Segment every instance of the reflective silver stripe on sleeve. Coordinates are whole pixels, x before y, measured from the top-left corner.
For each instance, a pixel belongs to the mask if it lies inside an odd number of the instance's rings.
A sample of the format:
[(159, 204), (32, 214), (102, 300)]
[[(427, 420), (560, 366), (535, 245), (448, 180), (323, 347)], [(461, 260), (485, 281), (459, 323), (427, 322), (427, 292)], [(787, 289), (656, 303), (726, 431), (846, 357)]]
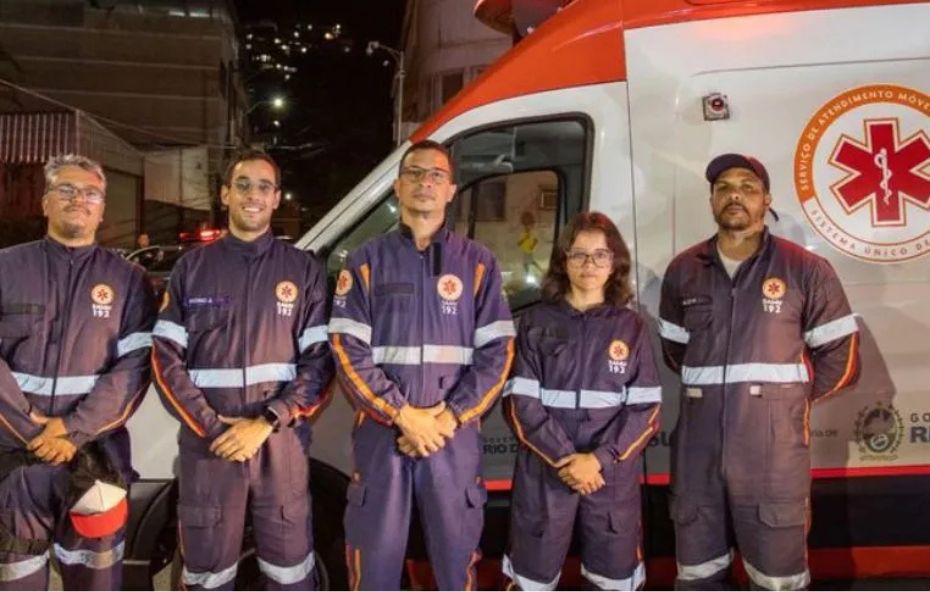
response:
[(90, 393), (100, 376), (95, 375), (81, 376), (61, 376), (56, 380), (51, 377), (44, 377), (16, 372), (11, 373), (22, 392), (42, 396), (52, 396), (53, 385), (55, 395), (74, 395)]
[(422, 358), (424, 363), (440, 363), (447, 364), (468, 365), (472, 364), (473, 356), (473, 348), (456, 346), (440, 345), (427, 345), (423, 345), (423, 353)]
[(662, 399), (662, 387), (627, 387), (627, 393), (626, 404), (631, 405), (637, 404), (660, 403)]
[(508, 577), (522, 590), (529, 591), (550, 591), (555, 590), (561, 575), (561, 571), (557, 574), (553, 580), (549, 582), (536, 581), (521, 575), (516, 572), (508, 555), (505, 554), (502, 563), (502, 571)]
[(636, 567), (630, 577), (621, 579), (609, 578), (588, 570), (584, 564), (581, 565), (581, 575), (590, 582), (594, 584), (601, 590), (632, 591), (638, 590), (645, 580), (645, 569), (644, 565), (641, 561)]
[(297, 565), (286, 567), (279, 566), (257, 557), (257, 560), (260, 571), (266, 576), (277, 583), (283, 585), (292, 585), (298, 583), (307, 578), (309, 574), (313, 571), (315, 563), (315, 557), (312, 550), (303, 561)]
[(588, 390), (580, 390), (578, 407), (592, 409), (617, 407), (623, 405), (625, 398), (624, 392)]
[(728, 568), (732, 562), (732, 550), (724, 555), (696, 565), (687, 565), (680, 562), (677, 563), (677, 579), (685, 581), (704, 579), (713, 576), (723, 570)]
[[(285, 382), (293, 380), (296, 376), (296, 365), (288, 363), (270, 363), (247, 367), (243, 372), (243, 368), (234, 368), (212, 369), (206, 368), (192, 369), (188, 371), (191, 379), (195, 385), (201, 388), (240, 388), (251, 385), (269, 382)], [(245, 383), (243, 380), (244, 373)]]
[(12, 582), (32, 575), (45, 568), (48, 561), (48, 553), (43, 554), (19, 561), (13, 562), (0, 562), (0, 582)]
[(804, 333), (804, 340), (809, 347), (814, 348), (821, 346), (834, 340), (848, 336), (858, 331), (858, 327), (854, 313), (829, 322), (814, 328)]
[(474, 333), (474, 344), (475, 348), (480, 348), (498, 339), (506, 337), (515, 337), (516, 331), (513, 322), (509, 320), (497, 321), (476, 329)]
[(68, 550), (56, 543), (54, 547), (55, 554), (60, 563), (71, 565), (83, 565), (91, 569), (98, 570), (106, 569), (111, 567), (123, 559), (124, 554), (125, 542), (121, 541), (119, 544), (112, 548), (104, 551), (95, 551), (84, 549)]
[(122, 357), (129, 353), (138, 349), (147, 348), (152, 346), (152, 334), (148, 332), (137, 332), (129, 335), (124, 338), (119, 340), (117, 344), (117, 356)]
[(412, 365), (421, 365), (421, 348), (416, 346), (412, 347), (400, 346), (381, 346), (372, 348), (372, 358), (375, 364)]
[(749, 563), (744, 558), (743, 563), (746, 570), (747, 574), (754, 583), (764, 589), (777, 591), (782, 590), (803, 590), (807, 588), (810, 582), (810, 575), (808, 569), (801, 573), (789, 576), (767, 576)]
[(345, 318), (332, 318), (328, 326), (328, 334), (339, 333), (350, 335), (360, 340), (369, 345), (371, 344), (371, 337), (372, 329), (370, 325)]
[(38, 395), (51, 396), (53, 383), (53, 378), (42, 377), (18, 372), (11, 372), (13, 377), (22, 392)]
[(304, 352), (311, 346), (317, 343), (328, 341), (328, 328), (325, 324), (320, 326), (310, 327), (304, 330), (298, 341), (298, 349), (300, 353)]
[(186, 349), (188, 345), (188, 333), (185, 327), (179, 324), (165, 320), (158, 320), (155, 325), (152, 332), (152, 336), (167, 339), (175, 343), (182, 348)]
[(695, 367), (687, 366), (682, 367), (682, 383), (689, 385), (719, 385), (725, 383), (756, 382), (789, 383), (799, 382), (804, 383), (809, 381), (809, 376), (806, 366), (802, 364), (780, 364), (749, 363), (728, 365), (724, 381), (724, 366)]
[(682, 344), (687, 344), (690, 340), (690, 334), (687, 330), (680, 326), (660, 318), (659, 319), (659, 331), (661, 337), (674, 342)]
[(540, 399), (543, 405), (547, 407), (560, 408), (567, 408), (572, 409), (576, 407), (576, 392), (572, 391), (548, 389), (542, 388), (540, 391)]
[(507, 381), (504, 388), (503, 396), (507, 396), (511, 394), (522, 395), (536, 398), (540, 398), (540, 383), (538, 380), (521, 377), (515, 377)]
[(190, 572), (185, 564), (182, 570), (182, 582), (188, 586), (199, 586), (205, 588), (218, 588), (226, 584), (234, 579), (237, 573), (238, 566), (238, 562), (227, 568), (218, 572)]

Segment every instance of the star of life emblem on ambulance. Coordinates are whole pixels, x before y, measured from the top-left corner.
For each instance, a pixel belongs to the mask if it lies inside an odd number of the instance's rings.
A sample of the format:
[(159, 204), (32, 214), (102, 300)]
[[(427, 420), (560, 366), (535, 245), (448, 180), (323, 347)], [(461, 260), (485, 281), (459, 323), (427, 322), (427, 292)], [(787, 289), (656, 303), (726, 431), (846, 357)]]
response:
[(777, 277), (769, 277), (762, 282), (762, 293), (763, 297), (762, 301), (763, 307), (763, 311), (772, 314), (780, 314), (783, 302), (783, 299), (787, 292), (787, 285), (784, 280)]
[(443, 314), (450, 315), (457, 315), (457, 304), (463, 293), (463, 283), (455, 274), (445, 274), (438, 279), (437, 286), (437, 292), (441, 299), (441, 309)]
[(629, 346), (623, 341), (618, 339), (612, 341), (608, 348), (608, 365), (610, 373), (619, 374), (624, 374), (627, 368), (628, 360), (630, 353)]
[(293, 282), (285, 280), (278, 283), (275, 288), (275, 294), (277, 301), (276, 306), (278, 316), (288, 317), (292, 316), (294, 307), (299, 294), (298, 288)]
[(92, 311), (93, 317), (100, 318), (109, 318), (112, 308), (112, 304), (115, 299), (115, 291), (107, 284), (101, 283), (96, 285), (91, 289)]
[(918, 258), (930, 253), (930, 95), (913, 88), (889, 84), (872, 84), (849, 89), (829, 99), (813, 112), (799, 138), (795, 155), (794, 180), (796, 195), (812, 229), (827, 243), (846, 255), (874, 263), (893, 263)]

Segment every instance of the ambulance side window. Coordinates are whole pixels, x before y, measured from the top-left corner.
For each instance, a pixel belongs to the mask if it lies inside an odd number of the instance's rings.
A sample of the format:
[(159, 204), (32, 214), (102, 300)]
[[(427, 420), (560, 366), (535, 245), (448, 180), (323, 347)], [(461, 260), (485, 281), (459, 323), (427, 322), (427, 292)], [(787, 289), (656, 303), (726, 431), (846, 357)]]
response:
[(455, 230), (480, 242), (493, 251), (499, 263), (505, 291), (514, 311), (539, 301), (541, 280), (546, 270), (560, 230), (571, 217), (581, 209), (587, 189), (588, 127), (583, 120), (561, 120), (519, 124), (485, 130), (459, 138), (451, 145), (460, 191), (449, 212), (450, 224)]
[(337, 242), (327, 258), (327, 273), (332, 283), (337, 273), (344, 267), (348, 254), (375, 236), (389, 232), (398, 226), (398, 212), (397, 199), (393, 192), (371, 211), (355, 226)]

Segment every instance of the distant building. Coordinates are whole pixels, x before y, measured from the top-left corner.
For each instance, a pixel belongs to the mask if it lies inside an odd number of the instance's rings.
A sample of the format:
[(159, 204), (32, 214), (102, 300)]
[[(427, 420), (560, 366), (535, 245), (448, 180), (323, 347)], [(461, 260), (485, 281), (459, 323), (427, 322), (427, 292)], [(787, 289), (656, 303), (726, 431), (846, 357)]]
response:
[(188, 154), (187, 148), (197, 147), (194, 162), (178, 165), (178, 169), (198, 170), (203, 179), (185, 186), (201, 188), (203, 195), (153, 195), (146, 192), (139, 227), (168, 236), (210, 215), (229, 146), (243, 142), (247, 102), (239, 74), (235, 8), (232, 0), (160, 0), (156, 2), (121, 0), (0, 0), (0, 77), (50, 100), (0, 84), (0, 113), (82, 110), (143, 152), (155, 151), (155, 158), (165, 161), (165, 151)]
[(472, 14), (474, 2), (462, 0), (407, 0), (401, 45), (405, 55), (407, 75), (404, 93), (404, 138), (413, 132), (418, 126), (512, 46), (511, 37), (495, 31), (478, 21)]

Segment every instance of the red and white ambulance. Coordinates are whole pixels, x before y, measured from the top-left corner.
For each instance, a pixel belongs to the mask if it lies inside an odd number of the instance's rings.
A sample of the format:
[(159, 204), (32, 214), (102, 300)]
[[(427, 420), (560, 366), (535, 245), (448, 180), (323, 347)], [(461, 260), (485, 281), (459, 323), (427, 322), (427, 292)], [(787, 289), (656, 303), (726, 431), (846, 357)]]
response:
[[(409, 141), (429, 138), (447, 144), (453, 153), (460, 191), (449, 214), (449, 225), (493, 249), (502, 266), (505, 287), (516, 317), (539, 300), (538, 284), (559, 230), (573, 214), (586, 209), (604, 211), (615, 221), (634, 252), (637, 301), (647, 315), (656, 318), (661, 277), (672, 256), (715, 232), (703, 170), (710, 157), (727, 151), (753, 154), (769, 167), (776, 216), (768, 221), (771, 230), (829, 259), (843, 281), (861, 327), (862, 376), (857, 386), (815, 407), (810, 425), (814, 475), (810, 562), (815, 580), (891, 576), (930, 577), (930, 209), (930, 1), (892, 0), (480, 0), (475, 15), (519, 40), (509, 51), (417, 131)], [(349, 251), (397, 224), (397, 206), (391, 188), (405, 144), (390, 155), (333, 208), (298, 244), (322, 254), (334, 276)], [(324, 561), (339, 546), (342, 493), (350, 468), (349, 439), (352, 416), (344, 397), (337, 397), (316, 425), (312, 454), (318, 542)], [(678, 415), (675, 377), (667, 372), (662, 430), (647, 451), (644, 547), (651, 585), (669, 585), (674, 577), (673, 545), (665, 498), (668, 480), (668, 434)], [(500, 556), (506, 540), (507, 493), (516, 443), (495, 408), (486, 419), (485, 477), (492, 492), (483, 547), (486, 557)], [(142, 476), (170, 479), (163, 455), (169, 452), (154, 445), (135, 452)], [(149, 421), (157, 403), (151, 397), (133, 420), (137, 427)], [(493, 587), (496, 567), (492, 560), (481, 570), (482, 584)], [(345, 584), (336, 560), (324, 562), (335, 585)], [(413, 584), (429, 574), (414, 563)], [(412, 556), (423, 557), (414, 541)]]

